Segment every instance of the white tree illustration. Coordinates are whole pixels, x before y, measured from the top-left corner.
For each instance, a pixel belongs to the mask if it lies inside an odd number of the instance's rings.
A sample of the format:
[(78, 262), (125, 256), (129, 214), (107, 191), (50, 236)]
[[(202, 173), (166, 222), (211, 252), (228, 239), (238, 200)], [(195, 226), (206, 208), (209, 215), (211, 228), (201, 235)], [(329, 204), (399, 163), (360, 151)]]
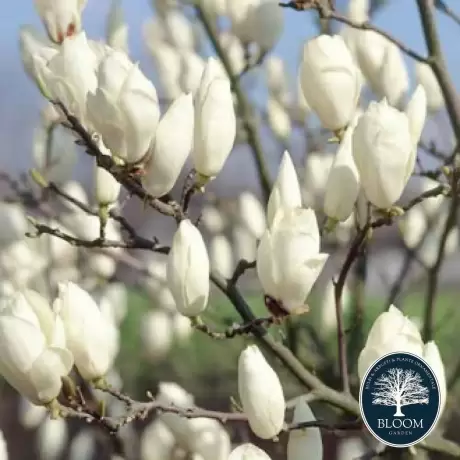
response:
[(422, 379), (420, 374), (412, 370), (406, 370), (399, 368), (390, 369), (376, 380), (374, 386), (375, 390), (372, 394), (373, 398), (372, 404), (377, 405), (396, 406), (396, 411), (394, 416), (400, 417), (405, 416), (400, 409), (404, 406), (415, 404), (428, 404), (429, 400), (429, 392), (428, 388), (422, 385)]

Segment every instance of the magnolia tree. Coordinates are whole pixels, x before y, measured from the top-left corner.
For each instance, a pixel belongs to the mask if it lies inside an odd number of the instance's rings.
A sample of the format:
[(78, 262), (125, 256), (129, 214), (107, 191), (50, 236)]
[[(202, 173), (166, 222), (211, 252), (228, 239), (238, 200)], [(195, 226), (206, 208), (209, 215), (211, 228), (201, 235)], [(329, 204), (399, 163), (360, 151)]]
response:
[[(37, 428), (37, 447), (41, 459), (90, 459), (106, 457), (151, 460), (226, 460), (399, 458), (403, 455), (460, 456), (460, 446), (446, 437), (452, 410), (446, 403), (449, 390), (460, 372), (459, 363), (451, 362), (449, 383), (437, 343), (434, 323), (441, 268), (446, 257), (457, 249), (458, 147), (446, 151), (422, 138), (423, 127), (445, 111), (457, 146), (460, 141), (460, 104), (444, 59), (437, 26), (437, 15), (446, 14), (459, 20), (443, 1), (416, 0), (419, 16), (427, 52), (420, 54), (373, 24), (372, 17), (386, 2), (350, 0), (345, 13), (340, 13), (333, 1), (298, 0), (282, 4), (269, 0), (154, 1), (154, 15), (144, 23), (144, 38), (155, 65), (156, 87), (128, 54), (128, 28), (119, 4), (114, 2), (108, 21), (106, 43), (87, 36), (80, 19), (86, 0), (35, 0), (35, 4), (48, 36), (27, 26), (19, 31), (23, 66), (43, 96), (43, 110), (33, 149), (33, 167), (20, 178), (1, 173), (8, 190), (1, 205), (1, 247), (0, 374), (21, 395), (18, 418), (24, 428)], [(166, 357), (173, 344), (203, 336), (211, 349), (215, 343), (241, 343), (238, 362), (230, 363), (237, 393), (229, 395), (223, 412), (197, 405), (192, 394), (174, 382), (162, 382), (139, 399), (125, 390), (115, 362), (125, 339), (119, 326), (133, 308), (126, 285), (130, 279), (155, 305), (141, 320), (142, 351), (153, 365)], [(442, 417), (434, 433), (413, 448), (395, 450), (374, 442), (362, 424), (357, 396), (360, 381), (373, 361), (392, 351), (411, 352), (425, 358), (436, 374), (441, 392)], [(398, 234), (404, 261), (400, 273), (393, 273), (383, 307), (366, 338), (370, 304), (364, 292), (373, 251), (385, 226)], [(317, 34), (304, 44), (297, 75), (291, 83), (284, 61), (272, 51), (288, 21), (283, 15), (287, 8), (319, 20)], [(255, 163), (258, 193), (241, 190), (234, 201), (220, 197), (215, 187), (231, 152), (244, 146), (245, 164)], [(406, 317), (398, 300), (416, 264), (427, 289), (417, 318)], [(241, 319), (230, 324), (217, 324), (209, 310), (219, 290)], [(260, 77), (263, 69), (268, 90), (266, 109), (256, 106), (244, 81)], [(77, 160), (93, 163), (93, 196), (71, 177)], [(154, 214), (154, 226), (145, 231), (124, 211), (137, 200), (142, 213)], [(274, 146), (285, 150), (273, 181), (267, 151)], [(299, 143), (306, 161), (302, 181), (295, 166)], [(266, 314), (257, 316), (252, 307), (254, 298), (263, 298)], [(156, 224), (173, 229), (171, 237), (154, 237)], [(315, 298), (310, 293), (320, 275), (327, 281)], [(0, 446), (2, 460), (14, 447), (2, 438)], [(411, 85), (406, 64), (415, 65), (416, 85)], [(418, 188), (416, 195), (404, 193), (411, 178)], [(78, 428), (69, 442), (68, 424)], [(242, 289), (242, 282), (253, 279), (252, 288)], [(307, 142), (291, 141), (294, 132)]]

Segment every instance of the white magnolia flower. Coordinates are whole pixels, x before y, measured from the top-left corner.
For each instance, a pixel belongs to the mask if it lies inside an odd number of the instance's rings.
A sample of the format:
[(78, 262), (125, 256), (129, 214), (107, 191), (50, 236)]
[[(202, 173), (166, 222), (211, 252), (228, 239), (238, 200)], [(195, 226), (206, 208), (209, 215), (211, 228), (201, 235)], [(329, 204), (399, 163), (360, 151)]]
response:
[(227, 225), (227, 221), (226, 217), (216, 206), (209, 204), (205, 204), (202, 209), (200, 221), (207, 231), (213, 234), (217, 234), (224, 231)]
[[(229, 31), (221, 31), (218, 38), (222, 47), (226, 53), (229, 61), (232, 72), (234, 75), (238, 75), (242, 72), (246, 65), (245, 61), (244, 50), (239, 39)], [(224, 2), (226, 0), (218, 0)], [(214, 0), (208, 0), (211, 1), (216, 1)]]
[(256, 8), (260, 4), (261, 0), (244, 0), (237, 2), (230, 0), (226, 0), (226, 10), (231, 22), (232, 31), (243, 43), (247, 43), (251, 41), (250, 33), (251, 35), (249, 19), (252, 10)]
[(362, 84), (361, 76), (351, 54), (342, 38), (338, 36), (321, 35), (307, 42), (304, 48), (300, 71), (301, 86), (305, 98), (309, 106), (315, 111), (324, 127), (335, 131), (345, 128), (351, 121), (357, 108)]
[(270, 95), (277, 99), (281, 103), (285, 102), (288, 91), (287, 71), (284, 60), (280, 57), (275, 55), (268, 55), (264, 62), (265, 74), (267, 85)]
[(121, 0), (113, 0), (109, 14), (106, 34), (107, 38), (107, 44), (111, 47), (122, 51), (128, 54), (128, 24), (127, 24), (123, 14), (123, 10), (121, 4)]
[(45, 407), (33, 404), (26, 398), (21, 396), (20, 401), (19, 399), (18, 417), (20, 424), (26, 429), (36, 429), (43, 421), (47, 417), (48, 413)]
[(32, 26), (22, 26), (20, 29), (20, 47), (21, 57), (25, 70), (34, 81), (40, 86), (39, 76), (40, 78), (39, 68), (45, 65), (52, 57), (58, 53), (58, 48), (53, 44), (44, 39)]
[(149, 158), (145, 170), (145, 174), (142, 178), (142, 182), (146, 190), (154, 197), (160, 197), (170, 192), (176, 182), (183, 167), (192, 148), (193, 143), (194, 123), (194, 112), (192, 96), (189, 92), (189, 94), (183, 94), (175, 100), (161, 119), (158, 126), (155, 137), (149, 152)]
[(427, 64), (417, 61), (415, 64), (415, 74), (417, 82), (422, 85), (425, 90), (427, 98), (427, 108), (430, 113), (435, 113), (444, 106), (444, 98), (440, 87), (437, 79), (430, 66)]
[(300, 207), (302, 201), (299, 182), (294, 165), (288, 151), (285, 151), (279, 168), (277, 177), (273, 186), (269, 199), (267, 207), (267, 218), (269, 226), (272, 225), (275, 215), (280, 208), (293, 208)]
[(257, 251), (257, 239), (245, 226), (241, 225), (236, 225), (232, 231), (233, 242), (235, 250), (235, 257), (236, 261), (242, 260), (253, 261), (256, 259)]
[(291, 133), (291, 120), (286, 110), (283, 106), (278, 100), (273, 97), (269, 97), (267, 104), (267, 113), (268, 123), (271, 129), (277, 138), (281, 140), (286, 142), (289, 140)]
[(52, 0), (35, 0), (34, 2), (38, 13), (42, 20), (47, 30), (50, 39), (57, 43), (62, 43), (66, 37), (70, 37), (80, 31), (81, 25), (81, 14), (86, 4), (86, 0), (62, 0), (58, 1)]
[(168, 258), (167, 276), (169, 287), (175, 300), (178, 311), (186, 316), (195, 316), (203, 312), (207, 305), (209, 293), (209, 260), (205, 244), (199, 230), (188, 220), (183, 220), (175, 234), (173, 240)]
[(97, 69), (97, 89), (88, 95), (87, 108), (89, 120), (101, 135), (104, 143), (112, 154), (130, 163), (135, 163), (143, 159), (154, 136), (160, 114), (157, 94), (154, 86), (139, 69), (137, 64), (132, 63), (124, 52), (112, 50), (103, 57)]
[(66, 348), (65, 337), (62, 324), (59, 318), (54, 315), (45, 299), (35, 292), (27, 291), (27, 296), (19, 292), (3, 300), (0, 312), (0, 331), (2, 350), (0, 357), (0, 373), (10, 385), (33, 403), (39, 405), (49, 403), (57, 397), (60, 392), (62, 383), (61, 378), (69, 373), (73, 365), (73, 358), (71, 352)]
[(144, 31), (145, 39), (150, 52), (154, 60), (156, 73), (162, 89), (166, 98), (173, 100), (179, 96), (183, 92), (181, 88), (180, 81), (182, 73), (181, 57), (178, 51), (168, 44), (164, 42), (152, 39), (152, 30), (158, 30), (157, 24), (148, 22), (145, 26)]
[(59, 314), (64, 323), (68, 346), (74, 356), (75, 364), (83, 378), (89, 380), (95, 380), (104, 376), (109, 371), (118, 352), (118, 331), (113, 323), (103, 315), (92, 297), (84, 290), (75, 284), (69, 282), (59, 284), (59, 293), (53, 305), (53, 309)]
[(333, 219), (344, 222), (349, 218), (353, 211), (360, 189), (360, 179), (358, 170), (353, 159), (352, 144), (352, 138), (357, 120), (356, 118), (353, 123), (349, 125), (344, 134), (335, 157), (334, 162), (330, 170), (324, 200), (324, 211), (327, 216)]
[(172, 347), (173, 341), (172, 320), (171, 316), (168, 312), (161, 310), (153, 310), (144, 314), (141, 323), (140, 335), (146, 355), (153, 362), (158, 361), (165, 357)]
[(324, 195), (326, 188), (331, 168), (335, 158), (333, 155), (322, 152), (311, 152), (306, 155), (303, 178), (302, 189), (304, 203), (309, 207), (315, 207), (316, 203), (319, 202), (323, 203), (324, 199)]
[(239, 219), (242, 225), (257, 239), (261, 238), (266, 228), (266, 217), (264, 209), (258, 198), (252, 193), (248, 191), (243, 191), (238, 198), (238, 209)]
[(199, 87), (201, 79), (205, 66), (205, 61), (198, 53), (193, 50), (183, 50), (180, 55), (181, 63), (181, 72), (179, 80), (180, 85), (183, 92), (195, 94)]
[(414, 149), (414, 139), (412, 135), (411, 122), (406, 114), (389, 105), (385, 99), (380, 102), (371, 102), (368, 108), (359, 119), (353, 134), (353, 156), (360, 175), (361, 183), (367, 199), (378, 208), (389, 208), (400, 198), (414, 168), (416, 157), (416, 149)]
[(0, 225), (2, 230), (0, 233), (0, 243), (5, 246), (13, 242), (23, 239), (28, 229), (28, 225), (26, 215), (24, 210), (20, 205), (13, 203), (0, 202)]
[(192, 155), (195, 168), (200, 175), (207, 177), (215, 177), (221, 170), (233, 147), (236, 134), (236, 119), (229, 79), (223, 73), (218, 61), (211, 57), (207, 62), (195, 99), (195, 121), (194, 144)]
[[(192, 408), (194, 405), (194, 397), (177, 384), (173, 382), (161, 382), (158, 386), (158, 393), (156, 397), (156, 400), (163, 404), (173, 405), (182, 408)], [(160, 415), (160, 420), (169, 428), (175, 437), (177, 442), (183, 446), (187, 446), (190, 434), (189, 420), (184, 418), (177, 414), (171, 413), (165, 413)]]
[(195, 42), (192, 25), (186, 16), (178, 9), (169, 9), (162, 18), (165, 35), (165, 39), (170, 45), (179, 50), (193, 50)]
[[(306, 451), (308, 455), (309, 460), (323, 460), (323, 448), (320, 428), (311, 427), (298, 430), (294, 430), (289, 433), (289, 438), (287, 448), (287, 460), (304, 460)], [(299, 399), (295, 406), (293, 419), (292, 423), (312, 422), (317, 421), (310, 407), (304, 399)]]
[(398, 47), (380, 34), (370, 30), (371, 31), (362, 31), (356, 37), (356, 52), (358, 61), (362, 72), (374, 93), (380, 98), (386, 98), (391, 105), (396, 106), (401, 105), (403, 99), (409, 88), (409, 80), (406, 68), (400, 51)]
[(386, 354), (393, 352), (408, 352), (422, 357), (423, 349), (423, 342), (419, 331), (416, 325), (399, 310), (395, 306), (391, 305), (388, 311), (381, 314), (375, 321), (368, 335), (366, 344), (359, 356), (358, 363), (358, 372), (361, 380), (369, 368), (375, 361)]
[(98, 166), (96, 162), (94, 164), (94, 174), (95, 196), (97, 203), (102, 206), (114, 204), (118, 199), (119, 193), (120, 193), (121, 185), (110, 172), (103, 168)]
[(72, 440), (70, 446), (68, 460), (88, 460), (93, 458), (97, 448), (96, 440), (94, 431), (90, 429), (82, 429)]
[(188, 424), (189, 426), (189, 434), (187, 442), (187, 448), (201, 459), (206, 460), (228, 460), (231, 449), (231, 444), (229, 436), (223, 425), (214, 419), (204, 418), (200, 417), (190, 419)]
[(231, 277), (233, 272), (234, 266), (232, 246), (231, 246), (230, 242), (226, 236), (221, 234), (213, 237), (210, 242), (209, 254), (211, 269), (227, 279)]
[(68, 111), (74, 115), (84, 124), (86, 120), (86, 104), (88, 93), (95, 91), (97, 84), (96, 69), (98, 62), (98, 57), (86, 37), (85, 32), (80, 32), (79, 34), (65, 39), (59, 49), (58, 53), (55, 54), (47, 61), (42, 60), (37, 66), (37, 78), (42, 84), (49, 98), (60, 101), (65, 106)]
[(279, 379), (276, 373), (268, 363), (256, 345), (250, 345), (240, 354), (238, 365), (238, 390), (240, 399), (244, 413), (247, 415), (250, 428), (259, 437), (263, 439), (269, 439), (275, 437), (281, 430), (284, 422), (285, 406), (285, 401), (282, 387)]
[(373, 365), (376, 360), (389, 353), (394, 352), (406, 352), (414, 354), (426, 360), (429, 365), (435, 374), (439, 385), (440, 393), (440, 412), (444, 410), (447, 394), (447, 389), (445, 369), (438, 347), (434, 341), (424, 344), (417, 325), (399, 310), (395, 306), (391, 305), (388, 311), (381, 314), (375, 321), (369, 333), (365, 346), (361, 352), (358, 359), (358, 371), (360, 379), (362, 380), (369, 368)]
[(275, 217), (271, 229), (267, 229), (262, 238), (257, 251), (257, 271), (259, 279), (265, 294), (270, 296), (289, 312), (300, 312), (305, 310), (305, 301), (321, 271), (329, 255), (320, 252), (320, 238), (318, 226), (314, 211), (310, 209), (295, 208), (293, 209), (280, 209)]
[(68, 433), (67, 422), (62, 418), (54, 419), (46, 418), (39, 428), (37, 435), (37, 446), (40, 460), (57, 460), (61, 455), (67, 443)]
[(233, 450), (227, 460), (271, 460), (269, 456), (262, 450), (253, 444), (249, 443), (240, 445)]
[(440, 415), (443, 412), (445, 405), (447, 397), (447, 382), (446, 377), (445, 368), (439, 349), (434, 341), (430, 341), (425, 344), (423, 350), (423, 357), (435, 374), (437, 379), (440, 391)]
[(157, 418), (146, 427), (141, 434), (140, 443), (140, 460), (162, 460), (170, 458), (175, 444), (174, 436), (170, 430), (164, 422)]
[(247, 19), (246, 29), (248, 39), (258, 45), (262, 52), (268, 52), (275, 46), (283, 32), (284, 26), (284, 12), (279, 6), (277, 1), (273, 0), (262, 0), (256, 7), (250, 10)]

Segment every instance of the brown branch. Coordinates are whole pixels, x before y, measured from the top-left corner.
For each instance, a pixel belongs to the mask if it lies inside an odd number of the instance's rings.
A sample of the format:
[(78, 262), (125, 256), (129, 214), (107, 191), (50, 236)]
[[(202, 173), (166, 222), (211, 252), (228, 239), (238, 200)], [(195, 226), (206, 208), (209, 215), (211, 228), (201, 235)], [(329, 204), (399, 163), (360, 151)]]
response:
[[(243, 422), (247, 423), (248, 419), (246, 414), (238, 412), (225, 412), (210, 410), (194, 406), (184, 408), (176, 406), (172, 404), (166, 404), (154, 399), (150, 393), (146, 395), (152, 400), (144, 402), (134, 400), (129, 396), (119, 391), (109, 387), (102, 387), (98, 389), (111, 395), (126, 404), (127, 410), (126, 414), (116, 417), (107, 417), (103, 416), (96, 411), (89, 409), (85, 402), (69, 401), (70, 406), (61, 406), (61, 412), (63, 416), (82, 419), (88, 423), (94, 423), (99, 425), (106, 429), (113, 434), (117, 433), (119, 429), (135, 420), (145, 420), (151, 412), (156, 412), (157, 414), (168, 413), (176, 414), (184, 418), (190, 419), (197, 418), (207, 418), (217, 420), (223, 423), (232, 422)], [(315, 427), (329, 431), (341, 431), (360, 430), (362, 427), (362, 421), (358, 420), (346, 422), (339, 422), (331, 423), (320, 420), (315, 421), (287, 424), (283, 427), (283, 431), (287, 432), (310, 427)]]
[(434, 15), (433, 13), (432, 0), (417, 0), (418, 8), (429, 56), (429, 63), (438, 81), (444, 98), (452, 127), (456, 137), (457, 145), (460, 145), (460, 106), (454, 84), (449, 74), (442, 50)]
[(456, 22), (457, 25), (460, 25), (460, 15), (457, 13), (450, 7), (447, 4), (444, 0), (435, 0), (435, 7), (440, 11), (449, 17)]
[(139, 180), (135, 175), (133, 171), (126, 166), (120, 166), (109, 156), (101, 153), (97, 144), (93, 139), (89, 132), (85, 129), (77, 117), (71, 114), (63, 104), (58, 101), (52, 102), (62, 110), (72, 130), (79, 136), (89, 155), (95, 157), (98, 166), (102, 167), (112, 174), (114, 178), (128, 190), (131, 194), (136, 196), (148, 205), (162, 214), (172, 217), (179, 221), (186, 217), (182, 211), (178, 203), (168, 199), (168, 196), (163, 199), (153, 197), (144, 190)]
[(397, 39), (387, 32), (369, 22), (357, 22), (350, 19), (345, 16), (340, 14), (335, 11), (328, 9), (324, 2), (309, 2), (308, 7), (307, 8), (301, 7), (305, 2), (302, 0), (297, 0), (284, 3), (279, 3), (280, 6), (290, 8), (297, 10), (316, 9), (321, 19), (327, 20), (331, 19), (349, 26), (355, 29), (362, 30), (371, 30), (381, 35), (397, 46), (403, 52), (414, 59), (420, 62), (429, 63), (431, 59), (425, 57), (408, 47), (401, 41)]

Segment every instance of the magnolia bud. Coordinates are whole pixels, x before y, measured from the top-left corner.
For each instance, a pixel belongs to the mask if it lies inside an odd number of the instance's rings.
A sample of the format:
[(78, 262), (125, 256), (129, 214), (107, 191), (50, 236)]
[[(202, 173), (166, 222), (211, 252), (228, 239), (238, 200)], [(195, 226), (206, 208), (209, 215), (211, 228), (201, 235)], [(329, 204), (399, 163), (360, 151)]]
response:
[(229, 241), (225, 235), (216, 235), (211, 239), (210, 244), (210, 252), (211, 269), (227, 279), (231, 277), (233, 272), (233, 253), (231, 245)]
[(97, 78), (95, 72), (98, 62), (98, 57), (88, 41), (84, 32), (81, 32), (75, 36), (65, 39), (60, 48), (58, 53), (52, 56), (50, 60), (38, 67), (38, 80), (41, 81), (50, 99), (60, 101), (72, 115), (76, 116), (82, 123), (86, 123), (86, 106), (88, 95), (96, 90), (97, 84)]
[(330, 170), (324, 200), (324, 211), (327, 216), (338, 221), (346, 221), (353, 211), (360, 189), (360, 179), (358, 171), (353, 158), (352, 145), (352, 137), (355, 125), (351, 124), (347, 129), (340, 144), (333, 164)]
[(389, 105), (384, 98), (381, 102), (371, 102), (365, 113), (361, 116), (353, 133), (353, 156), (360, 175), (361, 183), (367, 198), (371, 203), (380, 208), (389, 208), (399, 199), (415, 166), (415, 155), (408, 116)]
[(168, 258), (167, 277), (169, 286), (177, 306), (177, 310), (184, 315), (192, 317), (198, 315), (205, 310), (208, 301), (209, 291), (209, 260), (205, 244), (199, 230), (188, 220), (183, 220), (175, 234), (173, 240)]
[(444, 98), (436, 76), (433, 71), (429, 65), (421, 62), (415, 62), (415, 74), (417, 82), (422, 85), (425, 90), (427, 99), (427, 103), (428, 111), (432, 113), (436, 112), (444, 106)]
[(154, 136), (160, 113), (157, 94), (154, 86), (144, 75), (136, 64), (132, 63), (125, 53), (120, 51), (111, 51), (104, 56), (97, 69), (98, 86), (94, 94), (89, 94), (87, 103), (88, 117), (90, 121), (101, 135), (104, 143), (112, 154), (130, 163), (136, 163), (143, 159)]
[(326, 253), (320, 253), (320, 237), (315, 212), (311, 209), (296, 208), (292, 209), (286, 208), (278, 211), (270, 229), (266, 230), (257, 249), (257, 274), (265, 294), (269, 295), (281, 304), (279, 305), (289, 312), (300, 312), (305, 310), (305, 301), (321, 271), (328, 257)]
[(182, 92), (180, 85), (180, 79), (182, 74), (181, 67), (181, 57), (177, 50), (168, 44), (163, 42), (153, 42), (149, 36), (150, 32), (150, 28), (144, 28), (144, 34), (147, 35), (146, 41), (155, 63), (155, 69), (161, 86), (166, 97), (170, 99), (176, 99)]
[(109, 13), (107, 29), (107, 44), (112, 48), (120, 50), (128, 54), (128, 26), (124, 18), (123, 11), (121, 5), (121, 0), (112, 0), (112, 5)]
[(67, 442), (68, 432), (66, 421), (62, 418), (54, 419), (46, 418), (39, 428), (37, 434), (38, 450), (39, 458), (42, 460), (57, 460), (62, 454)]
[(275, 136), (282, 141), (287, 142), (291, 134), (291, 121), (289, 116), (287, 112), (283, 106), (277, 100), (270, 96), (267, 103), (267, 113), (268, 123)]
[(427, 100), (426, 93), (422, 85), (418, 85), (413, 94), (405, 110), (409, 123), (409, 127), (413, 145), (416, 151), (422, 133), (425, 122), (427, 111)]
[(236, 225), (232, 231), (233, 239), (235, 250), (235, 257), (237, 261), (242, 260), (253, 261), (256, 259), (257, 249), (257, 240), (255, 236), (244, 226), (240, 225)]
[(207, 62), (196, 96), (195, 105), (195, 122), (194, 147), (192, 155), (195, 168), (200, 175), (208, 177), (215, 177), (223, 167), (225, 162), (233, 147), (236, 134), (236, 119), (229, 79), (223, 74), (218, 62), (212, 56)]
[(3, 300), (3, 308), (0, 312), (0, 344), (2, 352), (0, 356), (0, 373), (10, 385), (33, 403), (39, 405), (48, 404), (58, 396), (61, 390), (62, 383), (61, 378), (68, 375), (73, 365), (72, 353), (65, 346), (62, 322), (53, 314), (46, 301), (36, 293), (30, 295), (31, 302), (21, 293), (17, 293)]
[(271, 55), (266, 58), (264, 65), (266, 72), (267, 86), (269, 91), (272, 96), (276, 98), (280, 102), (284, 102), (284, 98), (287, 91), (288, 85), (286, 75), (286, 70), (284, 60), (278, 56)]
[(240, 445), (233, 450), (227, 460), (271, 460), (269, 456), (262, 450), (256, 446), (249, 443)]
[(62, 43), (66, 37), (69, 37), (79, 32), (81, 25), (81, 14), (86, 4), (86, 0), (35, 0), (35, 6), (47, 30), (50, 39), (57, 43)]
[(28, 225), (25, 212), (20, 205), (13, 203), (0, 202), (0, 222), (2, 230), (0, 233), (0, 242), (3, 246), (18, 240), (22, 240), (28, 229)]
[(118, 198), (120, 191), (121, 185), (115, 178), (112, 174), (105, 169), (96, 165), (98, 164), (96, 162), (94, 167), (95, 173), (95, 191), (96, 199), (99, 205), (110, 205), (116, 202)]
[(190, 93), (181, 95), (176, 99), (162, 118), (159, 123), (154, 140), (149, 152), (149, 158), (146, 168), (145, 174), (142, 179), (142, 182), (147, 191), (154, 197), (160, 197), (170, 192), (174, 185), (192, 148), (194, 124), (194, 113), (192, 96)]
[(94, 431), (88, 428), (82, 430), (72, 439), (69, 451), (68, 458), (70, 460), (78, 460), (89, 459), (93, 459), (97, 449), (95, 435)]
[(231, 448), (230, 437), (224, 428), (217, 420), (199, 417), (200, 418), (192, 418), (189, 422), (189, 435), (187, 441), (188, 450), (199, 456), (199, 459), (208, 460), (228, 460)]
[(163, 460), (170, 458), (175, 444), (174, 436), (167, 426), (160, 419), (156, 419), (148, 425), (142, 432), (140, 440), (140, 460)]
[(324, 127), (335, 131), (346, 127), (351, 122), (358, 104), (362, 83), (361, 76), (350, 52), (340, 36), (321, 35), (307, 42), (304, 47), (301, 65), (301, 85), (304, 96), (309, 106), (315, 111)]
[(233, 75), (238, 75), (242, 72), (246, 65), (245, 60), (245, 53), (240, 41), (237, 37), (230, 32), (223, 31), (219, 33), (219, 40), (228, 58)]
[(227, 10), (231, 23), (233, 33), (244, 43), (248, 43), (250, 40), (251, 31), (250, 30), (248, 18), (249, 18), (252, 10), (260, 4), (260, 0), (242, 0), (238, 2), (231, 0), (227, 0)]
[(180, 75), (179, 82), (183, 92), (195, 94), (200, 84), (201, 79), (205, 66), (205, 62), (202, 57), (193, 50), (186, 50), (181, 53), (181, 64), (182, 70)]
[(238, 365), (238, 387), (239, 395), (243, 410), (248, 418), (249, 425), (253, 432), (259, 437), (263, 439), (267, 439), (274, 438), (281, 430), (284, 422), (285, 406), (285, 401), (282, 387), (279, 378), (275, 372), (270, 366), (256, 345), (250, 345), (240, 354)]
[(302, 192), (305, 204), (310, 207), (315, 207), (317, 200), (323, 202), (325, 190), (326, 188), (331, 168), (335, 158), (334, 156), (323, 152), (312, 152), (307, 154), (305, 161)]
[(30, 401), (23, 397), (21, 397), (19, 401), (18, 416), (19, 421), (22, 426), (23, 427), (28, 430), (32, 429), (36, 429), (43, 421), (47, 416), (47, 410), (45, 407), (32, 404)]
[[(305, 452), (308, 452), (308, 460), (323, 460), (323, 448), (320, 428), (311, 427), (298, 430), (294, 430), (289, 433), (289, 438), (287, 448), (287, 460), (305, 460)], [(297, 424), (305, 422), (314, 422), (316, 419), (310, 407), (304, 399), (298, 399), (294, 409), (293, 424)]]
[(240, 194), (238, 200), (239, 219), (241, 223), (255, 238), (259, 239), (263, 234), (266, 228), (266, 217), (264, 209), (258, 198), (250, 192), (246, 191)]
[(227, 224), (227, 220), (225, 215), (216, 207), (210, 204), (208, 204), (203, 206), (201, 217), (201, 222), (208, 232), (213, 233), (220, 233), (224, 231)]
[(279, 208), (293, 208), (301, 206), (301, 196), (300, 187), (296, 171), (293, 163), (288, 151), (285, 151), (279, 168), (277, 177), (272, 189), (267, 206), (267, 218), (269, 226), (272, 225), (275, 215)]
[(400, 51), (398, 47), (380, 34), (371, 30), (359, 34), (356, 44), (356, 52), (360, 68), (374, 93), (380, 98), (386, 98), (391, 105), (396, 106), (401, 104), (403, 98), (409, 87), (409, 81), (407, 71)]
[(104, 317), (92, 297), (84, 290), (75, 284), (69, 282), (60, 284), (58, 296), (54, 302), (53, 307), (54, 311), (59, 314), (64, 323), (66, 334), (67, 344), (75, 359), (75, 364), (83, 378), (87, 380), (94, 380), (104, 376), (109, 371), (118, 352), (118, 332), (113, 323)]
[(430, 367), (436, 376), (439, 387), (440, 393), (440, 415), (443, 412), (445, 405), (447, 397), (447, 385), (446, 378), (445, 367), (440, 354), (438, 347), (434, 341), (430, 341), (424, 345), (423, 352), (423, 357)]
[(165, 357), (170, 350), (173, 342), (171, 315), (165, 311), (159, 310), (154, 311), (150, 311), (143, 315), (140, 334), (144, 348), (146, 352), (148, 359), (154, 362), (158, 361)]
[(248, 39), (254, 42), (258, 45), (262, 52), (268, 52), (276, 45), (283, 31), (284, 25), (284, 17), (282, 8), (280, 8), (277, 1), (271, 0), (265, 0), (250, 11), (247, 20), (247, 31)]
[(391, 305), (388, 311), (380, 314), (374, 323), (368, 335), (366, 343), (358, 358), (358, 371), (361, 381), (370, 367), (376, 360), (389, 353), (394, 352), (407, 352), (412, 353), (418, 356), (422, 356), (423, 350), (423, 342), (419, 331), (416, 325), (399, 310), (395, 306)]
[(175, 48), (181, 51), (184, 50), (193, 50), (195, 41), (194, 38), (192, 26), (187, 17), (178, 9), (169, 9), (163, 17), (163, 25), (165, 33), (165, 39)]

